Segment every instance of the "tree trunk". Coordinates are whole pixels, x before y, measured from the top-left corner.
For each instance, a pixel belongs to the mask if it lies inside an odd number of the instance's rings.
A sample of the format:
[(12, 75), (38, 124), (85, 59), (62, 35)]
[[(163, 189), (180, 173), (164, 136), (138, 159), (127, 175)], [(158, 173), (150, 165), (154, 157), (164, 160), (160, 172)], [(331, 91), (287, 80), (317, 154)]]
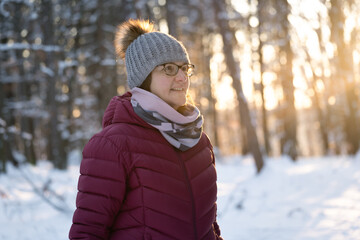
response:
[[(329, 140), (329, 131), (331, 131), (329, 118), (330, 118), (329, 109), (329, 105), (327, 99), (328, 95), (326, 93), (325, 98), (325, 106), (323, 111), (322, 112), (320, 104), (321, 100), (320, 97), (316, 97), (318, 98), (318, 104), (320, 109), (318, 113), (319, 120), (321, 117), (320, 128), (320, 132), (322, 139), (323, 143), (324, 151), (325, 154), (329, 154), (330, 147)], [(325, 52), (325, 47), (322, 40), (321, 29), (322, 28), (318, 28), (315, 32), (316, 32), (318, 38), (320, 49), (321, 54), (322, 56)], [(326, 82), (325, 81), (326, 77), (324, 73), (325, 70), (324, 63), (321, 65), (322, 71), (321, 69), (322, 74), (320, 78), (324, 86), (326, 86)], [(316, 74), (314, 74), (315, 69), (314, 71), (313, 69), (313, 76), (316, 77)], [(334, 85), (330, 84), (330, 88), (332, 89)], [(307, 52), (309, 60), (310, 60), (310, 56), (308, 52)], [(329, 91), (332, 92), (332, 90)]]
[(166, 19), (169, 31), (169, 34), (175, 37), (176, 38), (178, 38), (177, 23), (177, 19), (178, 19), (177, 15), (176, 6), (176, 2), (174, 1), (166, 1)]
[(223, 52), (224, 50), (225, 59), (228, 69), (229, 73), (232, 78), (232, 84), (234, 89), (235, 89), (237, 100), (239, 104), (239, 112), (240, 116), (244, 121), (242, 122), (246, 127), (247, 138), (248, 146), (254, 158), (258, 174), (260, 172), (264, 164), (254, 126), (251, 119), (250, 113), (247, 102), (242, 89), (240, 77), (240, 73), (239, 64), (236, 63), (233, 53), (231, 43), (235, 42), (235, 37), (234, 33), (229, 29), (228, 21), (222, 17), (226, 16), (224, 8), (224, 1), (213, 1), (214, 4), (215, 16), (224, 45)]
[(94, 78), (97, 98), (98, 104), (98, 110), (97, 108), (100, 124), (102, 121), (103, 114), (108, 104), (110, 99), (117, 94), (116, 69), (115, 65), (111, 66), (102, 64), (103, 60), (108, 60), (109, 56), (108, 51), (106, 47), (108, 39), (106, 30), (104, 30), (107, 23), (106, 14), (106, 10), (104, 7), (104, 2), (99, 0), (96, 11), (98, 12), (98, 17), (96, 23), (97, 28), (95, 32), (95, 42), (93, 43), (96, 47), (94, 53), (97, 59), (92, 62), (93, 66), (92, 74)]
[[(48, 128), (48, 158), (53, 162), (55, 167), (61, 169), (65, 169), (67, 166), (67, 161), (62, 139), (61, 137), (61, 133), (58, 129), (59, 122), (58, 115), (59, 115), (58, 104), (56, 98), (57, 93), (56, 88), (56, 84), (58, 76), (57, 66), (56, 61), (57, 61), (55, 51), (50, 53), (45, 53), (45, 59), (46, 67), (51, 71), (47, 73), (48, 83), (48, 105), (50, 116)], [(54, 27), (52, 23), (53, 19), (52, 3), (51, 0), (43, 0), (42, 5), (41, 14), (43, 22), (44, 44), (53, 45), (54, 43)]]
[(336, 81), (340, 81), (343, 85), (345, 95), (344, 104), (344, 131), (346, 135), (347, 147), (348, 153), (355, 154), (359, 148), (360, 140), (359, 136), (360, 134), (359, 120), (356, 115), (358, 103), (358, 100), (355, 92), (356, 88), (355, 86), (353, 64), (352, 59), (352, 52), (348, 45), (345, 43), (344, 36), (344, 28), (345, 17), (342, 9), (344, 1), (340, 0), (331, 0), (331, 7), (329, 10), (329, 16), (331, 24), (331, 41), (337, 46), (334, 61), (333, 60)]
[(310, 86), (314, 93), (313, 101), (317, 116), (320, 126), (320, 132), (322, 143), (322, 148), (325, 154), (327, 153), (329, 148), (329, 144), (327, 130), (328, 129), (326, 120), (322, 111), (320, 101), (321, 103), (321, 101), (320, 97), (316, 88), (316, 81), (318, 81), (316, 76), (314, 67), (313, 67), (311, 62), (311, 58), (308, 51), (305, 51), (307, 58), (307, 60), (311, 68), (312, 74), (312, 81), (308, 81), (309, 86)]
[(262, 126), (265, 149), (265, 150), (268, 156), (269, 155), (271, 151), (268, 126), (268, 119), (267, 115), (265, 99), (264, 94), (264, 85), (263, 78), (264, 66), (262, 50), (263, 50), (263, 40), (261, 39), (262, 29), (262, 25), (265, 20), (263, 16), (264, 0), (258, 0), (257, 12), (257, 16), (259, 23), (257, 30), (257, 33), (259, 41), (259, 46), (257, 51), (259, 56), (260, 72), (260, 91), (262, 103), (261, 109), (262, 115)]
[[(15, 159), (13, 155), (12, 148), (15, 144), (15, 138), (13, 132), (8, 131), (9, 127), (15, 126), (14, 110), (7, 105), (15, 99), (15, 95), (14, 90), (15, 88), (13, 83), (4, 83), (0, 81), (0, 162), (1, 160), (0, 172), (6, 172), (6, 166), (8, 162), (12, 163), (14, 166), (18, 166), (18, 162)], [(6, 78), (8, 73), (6, 67), (2, 66), (0, 65), (0, 67), (3, 67), (3, 71), (0, 72), (0, 74), (4, 74)], [(0, 63), (1, 65), (3, 60), (1, 57), (1, 55), (8, 55), (5, 53), (1, 53), (0, 57)], [(7, 63), (5, 57), (3, 65)]]
[(290, 13), (290, 8), (289, 3), (285, 0), (280, 0), (278, 1), (274, 1), (278, 16), (278, 22), (280, 29), (278, 33), (279, 37), (278, 41), (280, 42), (279, 47), (279, 55), (281, 66), (280, 79), (283, 90), (284, 100), (282, 106), (284, 110), (283, 121), (284, 130), (284, 134), (283, 138), (281, 142), (281, 149), (283, 154), (287, 154), (289, 156), (295, 161), (298, 155), (297, 150), (297, 121), (295, 105), (294, 90), (293, 79), (292, 66), (293, 54), (290, 43), (291, 38), (290, 34), (288, 16)]
[(213, 54), (211, 49), (212, 45), (209, 26), (205, 15), (204, 17), (204, 12), (206, 12), (207, 4), (202, 0), (200, 0), (198, 6), (199, 7), (198, 11), (200, 24), (199, 23), (200, 33), (201, 51), (202, 55), (201, 59), (201, 63), (203, 67), (203, 81), (206, 87), (206, 91), (205, 96), (209, 102), (208, 111), (208, 115), (210, 116), (212, 123), (213, 145), (218, 149), (220, 149), (220, 144), (218, 130), (218, 125), (219, 127), (218, 121), (216, 105), (216, 99), (213, 95), (213, 90), (211, 82), (211, 78), (210, 73), (211, 73), (210, 64), (211, 58)]
[[(7, 159), (5, 155), (5, 144), (6, 138), (5, 140), (6, 124), (4, 116), (3, 118), (4, 100), (4, 85), (0, 80), (0, 173), (5, 173), (6, 171), (6, 167)], [(2, 59), (0, 59), (0, 68), (1, 70)]]
[[(36, 164), (36, 159), (33, 142), (34, 140), (34, 126), (32, 116), (28, 116), (24, 110), (20, 115), (20, 135), (21, 143), (23, 146), (24, 151), (23, 153), (26, 158), (28, 162), (34, 165)], [(22, 51), (16, 50), (16, 57), (18, 65), (18, 73), (22, 80), (18, 84), (18, 101), (25, 103), (31, 100), (31, 94), (30, 90), (32, 85), (26, 80), (30, 78), (28, 78), (24, 69), (24, 59), (22, 55)], [(14, 28), (20, 32), (24, 24), (23, 19), (19, 18), (14, 18)], [(23, 13), (21, 11), (22, 3), (16, 5), (16, 15), (19, 16)], [(15, 39), (16, 42), (22, 42), (21, 36), (17, 35)]]

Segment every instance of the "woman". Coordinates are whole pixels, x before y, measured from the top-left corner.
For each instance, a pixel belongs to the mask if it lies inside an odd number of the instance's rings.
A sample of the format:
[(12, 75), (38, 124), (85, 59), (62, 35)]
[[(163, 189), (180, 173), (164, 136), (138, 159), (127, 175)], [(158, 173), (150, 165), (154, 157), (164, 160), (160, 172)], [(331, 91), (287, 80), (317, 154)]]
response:
[(91, 138), (83, 151), (83, 159), (81, 163), (76, 204), (77, 208), (73, 217), (73, 223), (69, 235), (70, 239), (103, 239), (126, 240), (199, 239), (209, 240), (220, 239), (220, 231), (216, 221), (216, 175), (213, 150), (210, 141), (202, 131), (203, 118), (198, 109), (188, 101), (189, 78), (194, 68), (183, 45), (170, 35), (153, 31), (153, 25), (147, 21), (137, 20), (130, 20), (120, 25), (116, 35), (115, 44), (119, 56), (125, 58), (128, 84), (131, 91), (121, 96), (114, 97), (110, 102), (104, 114), (102, 131)]

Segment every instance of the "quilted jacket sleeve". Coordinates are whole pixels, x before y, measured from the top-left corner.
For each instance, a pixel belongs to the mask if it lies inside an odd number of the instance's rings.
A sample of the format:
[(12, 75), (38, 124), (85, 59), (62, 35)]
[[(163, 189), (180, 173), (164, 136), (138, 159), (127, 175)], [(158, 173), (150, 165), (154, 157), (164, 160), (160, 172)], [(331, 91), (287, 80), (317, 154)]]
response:
[[(217, 223), (216, 218), (213, 224), (213, 228), (216, 238), (216, 240), (225, 240), (220, 236), (221, 234), (221, 233), (219, 225)], [(212, 160), (212, 161), (215, 167), (215, 156), (212, 145), (211, 144), (209, 139), (209, 144), (211, 148)]]
[(220, 236), (221, 234), (220, 229), (216, 221), (213, 223), (213, 228), (216, 236), (216, 240), (222, 240), (224, 239)]
[(125, 194), (126, 184), (126, 168), (121, 154), (115, 144), (110, 140), (104, 137), (98, 136), (94, 136), (85, 147), (83, 151), (83, 159), (80, 168), (80, 175), (78, 183), (78, 194), (76, 200), (76, 209), (73, 216), (73, 223), (70, 230), (69, 239), (108, 239), (110, 229), (121, 206)]

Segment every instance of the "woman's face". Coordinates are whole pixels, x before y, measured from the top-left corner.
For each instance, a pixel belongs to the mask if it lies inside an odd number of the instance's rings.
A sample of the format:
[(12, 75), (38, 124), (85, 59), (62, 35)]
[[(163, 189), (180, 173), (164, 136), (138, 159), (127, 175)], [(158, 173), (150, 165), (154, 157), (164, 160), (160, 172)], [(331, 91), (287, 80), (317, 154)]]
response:
[[(158, 66), (151, 72), (151, 77), (150, 92), (151, 92), (159, 97), (167, 103), (176, 110), (180, 107), (185, 105), (187, 98), (186, 98), (189, 86), (188, 75), (180, 69), (175, 76), (167, 76), (164, 70), (164, 66)], [(180, 62), (175, 62), (176, 65), (181, 66), (186, 63)]]

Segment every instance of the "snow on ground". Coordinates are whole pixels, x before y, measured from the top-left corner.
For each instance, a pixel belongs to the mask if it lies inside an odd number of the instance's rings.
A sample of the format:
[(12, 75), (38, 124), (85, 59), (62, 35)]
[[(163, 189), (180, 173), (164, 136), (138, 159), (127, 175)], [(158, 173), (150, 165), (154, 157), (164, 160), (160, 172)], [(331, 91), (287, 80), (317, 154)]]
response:
[(356, 240), (360, 240), (360, 158), (341, 158), (321, 158), (303, 159), (295, 163), (287, 159), (274, 159), (266, 161), (266, 167), (260, 175), (254, 176), (255, 168), (251, 159), (237, 160), (233, 157), (228, 164), (217, 165), (219, 182), (218, 205), (219, 222), (225, 240), (235, 240), (246, 239), (258, 240), (262, 239), (271, 240)]
[[(218, 221), (225, 240), (360, 240), (360, 154), (356, 157), (329, 157), (302, 159), (295, 163), (285, 158), (267, 159), (265, 168), (260, 175), (255, 175), (255, 167), (250, 157), (232, 157), (217, 161), (218, 179)], [(49, 162), (41, 162), (35, 167), (29, 166), (23, 167), (19, 170), (8, 165), (9, 170), (7, 175), (0, 175), (0, 240), (9, 240), (44, 239), (60, 240), (67, 239), (68, 231), (71, 225), (72, 212), (75, 208), (76, 187), (77, 183), (79, 166), (77, 161), (66, 171), (54, 170)]]

